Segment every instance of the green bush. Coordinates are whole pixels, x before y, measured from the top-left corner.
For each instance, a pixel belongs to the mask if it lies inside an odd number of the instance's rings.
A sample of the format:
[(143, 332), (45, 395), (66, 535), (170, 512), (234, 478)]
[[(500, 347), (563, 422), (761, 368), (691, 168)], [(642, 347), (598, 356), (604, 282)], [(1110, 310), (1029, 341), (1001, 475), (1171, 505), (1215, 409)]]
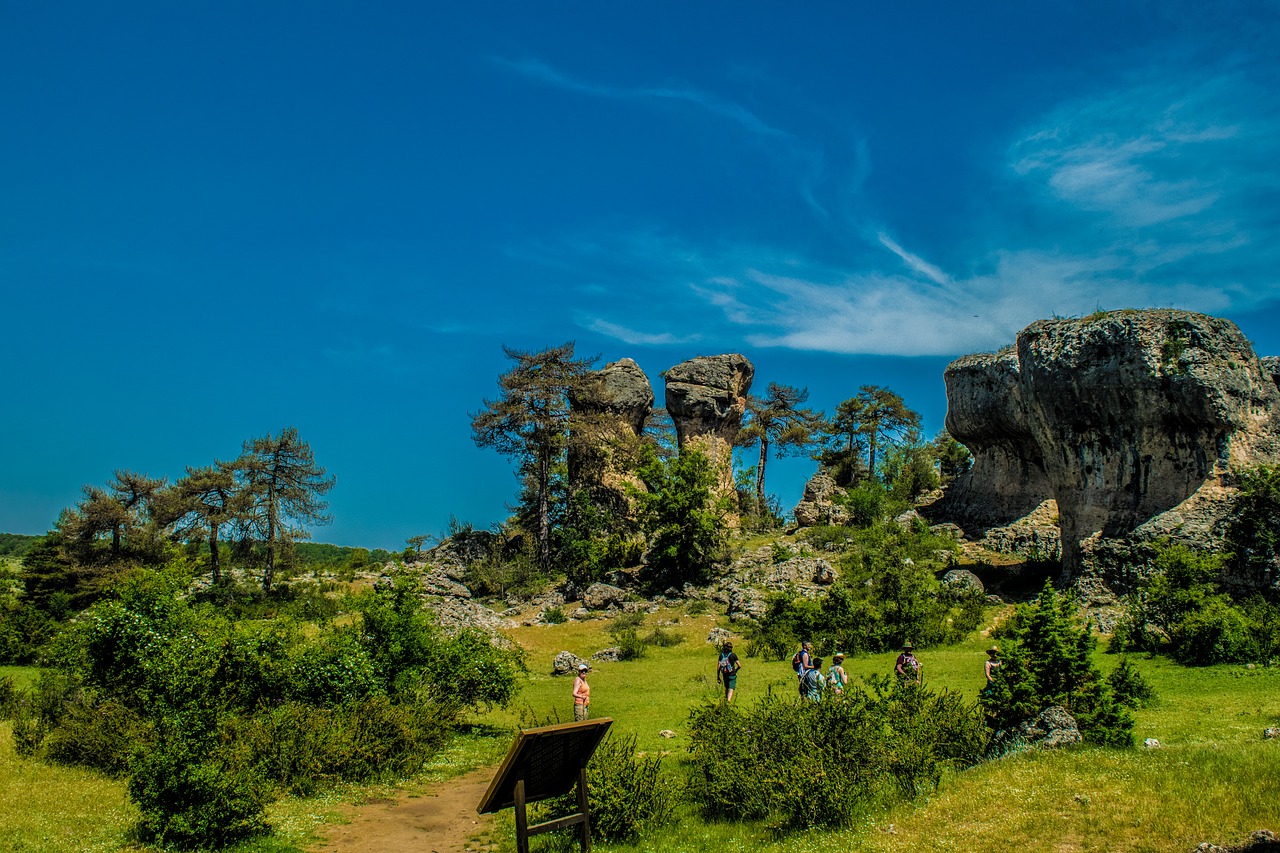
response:
[(289, 698), (317, 705), (335, 705), (365, 698), (381, 688), (372, 660), (355, 635), (350, 632), (335, 632), (322, 636), (315, 641), (302, 646), (294, 655), (287, 676), (286, 692)]
[(1153, 570), (1127, 602), (1126, 614), (1113, 634), (1109, 649), (1114, 652), (1133, 651), (1164, 652), (1186, 666), (1249, 661), (1268, 662), (1280, 649), (1280, 606), (1259, 596), (1237, 604), (1224, 590), (1221, 579), (1229, 558), (1223, 555), (1193, 550), (1182, 545), (1158, 545)]
[(41, 749), (48, 730), (47, 722), (34, 710), (30, 697), (23, 696), (16, 701), (12, 714), (12, 733), (15, 751), (19, 756), (28, 757), (33, 756)]
[(1107, 680), (1116, 701), (1123, 706), (1133, 709), (1151, 704), (1155, 697), (1154, 690), (1137, 669), (1130, 664), (1126, 655), (1109, 676)]
[(708, 602), (704, 599), (698, 598), (689, 601), (685, 609), (685, 613), (690, 616), (695, 616), (704, 614), (708, 612), (710, 608)]
[[(625, 842), (641, 837), (646, 832), (669, 822), (673, 815), (678, 790), (674, 780), (662, 770), (662, 757), (637, 754), (635, 736), (619, 737), (610, 734), (600, 744), (588, 764), (588, 800), (591, 816), (592, 838), (614, 842)], [(560, 816), (578, 812), (575, 790), (549, 804), (548, 813)]]
[(111, 699), (102, 702), (82, 701), (72, 704), (46, 738), (46, 754), (50, 761), (63, 764), (90, 767), (116, 778), (125, 776), (134, 755), (148, 744), (150, 738), (149, 727), (141, 717), (119, 702)]
[(611, 632), (612, 641), (616, 644), (619, 649), (618, 659), (622, 661), (641, 659), (647, 655), (647, 646), (634, 628), (627, 628), (622, 630)]
[(1134, 721), (1117, 700), (1090, 657), (1096, 642), (1089, 625), (1081, 622), (1074, 599), (1058, 595), (1048, 581), (1035, 601), (1022, 605), (992, 633), (1002, 641), (1001, 667), (997, 670), (994, 683), (982, 692), (981, 701), (989, 727), (995, 731), (1007, 730), (1038, 715), (1045, 707), (1063, 705), (1075, 718), (1083, 741), (1102, 745), (1132, 746)]
[(879, 523), (885, 518), (888, 504), (888, 494), (884, 487), (874, 481), (864, 481), (848, 491), (837, 501), (848, 509), (851, 526), (861, 528), (869, 527)]
[(143, 841), (185, 849), (220, 848), (267, 831), (265, 808), (271, 797), (270, 787), (252, 767), (232, 761), (227, 750), (219, 748), (210, 722), (177, 716), (163, 720), (155, 746), (139, 755), (134, 762), (127, 790), (140, 813), (138, 835)]
[(678, 633), (667, 629), (661, 626), (655, 626), (652, 632), (643, 638), (644, 645), (665, 648), (673, 647), (680, 644), (684, 641), (684, 637)]
[(562, 607), (550, 607), (543, 611), (542, 616), (543, 621), (548, 624), (555, 625), (561, 624), (567, 621), (567, 617)]
[(28, 603), (9, 600), (0, 603), (0, 663), (27, 665), (35, 662), (41, 648), (58, 630), (59, 623), (46, 612)]
[(694, 711), (691, 718), (691, 759), (690, 796), (706, 816), (729, 819), (743, 818), (763, 820), (778, 828), (790, 830), (816, 826), (848, 827), (862, 817), (916, 797), (937, 785), (944, 766), (972, 764), (985, 749), (986, 735), (979, 710), (955, 693), (896, 683), (886, 677), (869, 680), (866, 689), (851, 687), (837, 700), (803, 704), (771, 695), (754, 706), (707, 704)]
[(661, 459), (651, 447), (644, 446), (637, 472), (647, 490), (631, 492), (648, 542), (646, 558), (646, 581), (655, 590), (690, 582), (701, 585), (710, 579), (712, 566), (723, 559), (726, 540), (724, 522), (728, 507), (713, 498), (712, 491), (716, 475), (706, 457), (697, 451), (687, 450), (670, 460)]
[(749, 630), (747, 651), (778, 659), (792, 653), (801, 639), (812, 639), (819, 653), (877, 651), (893, 649), (909, 638), (920, 647), (959, 642), (978, 626), (982, 616), (983, 596), (975, 589), (942, 587), (935, 575), (944, 569), (937, 555), (954, 545), (934, 534), (903, 531), (895, 525), (880, 525), (855, 531), (848, 528), (853, 547), (840, 558), (840, 580), (817, 599), (806, 599), (784, 592), (770, 596), (765, 615)]

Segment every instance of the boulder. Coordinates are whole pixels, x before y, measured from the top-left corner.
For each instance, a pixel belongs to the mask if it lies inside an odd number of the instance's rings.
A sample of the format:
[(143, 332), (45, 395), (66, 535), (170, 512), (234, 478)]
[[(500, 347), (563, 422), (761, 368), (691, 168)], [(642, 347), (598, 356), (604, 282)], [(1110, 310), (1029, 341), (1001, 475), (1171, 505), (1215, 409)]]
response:
[(801, 501), (794, 508), (793, 515), (798, 527), (810, 527), (822, 524), (841, 524), (848, 520), (847, 508), (834, 502), (845, 493), (844, 489), (838, 486), (828, 474), (820, 472), (807, 481)]
[(942, 582), (945, 587), (968, 593), (971, 591), (980, 595), (985, 595), (985, 589), (983, 583), (977, 575), (967, 570), (958, 569), (948, 571), (943, 577)]
[(1051, 749), (1081, 743), (1081, 737), (1076, 721), (1067, 709), (1061, 706), (1054, 705), (1043, 709), (1034, 719), (1023, 722), (1011, 730), (997, 732), (993, 740), (993, 748), (998, 752), (1014, 748), (1034, 748)]
[(615, 662), (621, 660), (622, 649), (616, 646), (600, 650), (594, 653), (591, 658), (594, 661), (608, 661)]
[(731, 632), (726, 629), (717, 626), (711, 629), (708, 635), (706, 642), (717, 647), (722, 646), (724, 642), (730, 640), (733, 636)]
[(1280, 738), (1280, 727), (1269, 727), (1263, 730), (1263, 739), (1275, 739)]
[(697, 449), (706, 456), (716, 474), (716, 497), (731, 497), (736, 495), (732, 464), (733, 444), (741, 425), (754, 373), (754, 365), (744, 356), (737, 353), (713, 356), (701, 356), (674, 366), (665, 372), (665, 404), (675, 428), (679, 448), (683, 451), (687, 447)]
[(558, 653), (554, 658), (552, 676), (558, 676), (576, 674), (579, 665), (588, 662), (583, 659), (566, 650)]
[(603, 610), (612, 606), (616, 607), (624, 603), (627, 597), (627, 593), (619, 587), (601, 583), (594, 583), (582, 595), (582, 605), (589, 610)]

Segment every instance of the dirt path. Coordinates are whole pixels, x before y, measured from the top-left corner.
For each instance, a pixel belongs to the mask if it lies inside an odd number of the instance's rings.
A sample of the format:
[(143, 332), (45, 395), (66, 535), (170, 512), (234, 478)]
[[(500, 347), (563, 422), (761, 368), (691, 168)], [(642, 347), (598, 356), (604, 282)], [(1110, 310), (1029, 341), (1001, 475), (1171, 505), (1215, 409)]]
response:
[(345, 808), (344, 813), (351, 823), (331, 826), (321, 833), (325, 840), (312, 849), (317, 853), (462, 853), (480, 853), (495, 848), (489, 837), (494, 825), (493, 816), (479, 816), (475, 810), (487, 788), (496, 768), (489, 767), (479, 769), (461, 777), (438, 783), (419, 795), (410, 795), (398, 800), (384, 799)]

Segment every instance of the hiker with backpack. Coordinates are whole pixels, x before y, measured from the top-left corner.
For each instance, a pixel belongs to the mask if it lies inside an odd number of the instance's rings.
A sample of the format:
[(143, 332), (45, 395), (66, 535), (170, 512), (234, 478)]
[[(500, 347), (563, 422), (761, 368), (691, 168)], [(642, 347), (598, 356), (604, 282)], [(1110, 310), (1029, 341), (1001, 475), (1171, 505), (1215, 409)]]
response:
[(828, 677), (828, 685), (834, 695), (841, 695), (848, 682), (848, 676), (842, 665), (844, 658), (843, 653), (836, 653), (832, 659), (832, 664), (829, 670)]
[(737, 673), (741, 668), (740, 658), (733, 652), (732, 642), (727, 641), (722, 645), (717, 667), (717, 681), (724, 686), (726, 705), (732, 701), (736, 688)]
[(805, 670), (800, 676), (799, 687), (800, 696), (805, 700), (816, 703), (821, 701), (826, 681), (821, 671), (822, 661), (821, 657), (812, 659), (813, 666)]
[(895, 673), (903, 683), (915, 682), (918, 686), (922, 681), (922, 663), (915, 657), (913, 643), (907, 642), (902, 646), (902, 651), (895, 662)]
[(792, 661), (793, 670), (802, 680), (806, 671), (813, 668), (813, 660), (812, 656), (813, 646), (811, 641), (803, 641), (800, 648), (793, 656)]

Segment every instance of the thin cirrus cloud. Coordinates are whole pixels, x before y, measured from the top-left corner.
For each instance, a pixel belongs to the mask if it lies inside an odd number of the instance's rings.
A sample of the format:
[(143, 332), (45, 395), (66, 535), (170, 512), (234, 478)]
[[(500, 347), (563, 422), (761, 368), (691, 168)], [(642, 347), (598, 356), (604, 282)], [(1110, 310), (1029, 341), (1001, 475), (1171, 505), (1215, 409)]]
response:
[(665, 246), (651, 239), (629, 262), (671, 267), (674, 258), (696, 259), (670, 289), (670, 300), (694, 299), (721, 313), (719, 336), (744, 338), (753, 345), (844, 353), (899, 355), (948, 354), (999, 347), (1033, 319), (1054, 314), (1083, 314), (1099, 308), (1174, 306), (1209, 312), (1249, 309), (1280, 297), (1274, 271), (1280, 264), (1280, 248), (1273, 239), (1280, 207), (1280, 168), (1267, 153), (1280, 131), (1280, 115), (1266, 85), (1238, 70), (1193, 78), (1156, 69), (1116, 89), (1065, 103), (1025, 127), (1008, 147), (1004, 178), (994, 187), (996, 212), (958, 246), (940, 246), (947, 257), (965, 257), (964, 268), (950, 271), (928, 259), (929, 248), (909, 248), (883, 228), (861, 227), (862, 241), (886, 250), (879, 261), (864, 253), (855, 269), (837, 269), (773, 247), (696, 248), (673, 238)]
[(614, 99), (648, 99), (681, 101), (695, 105), (737, 124), (755, 135), (792, 140), (792, 134), (771, 125), (752, 112), (729, 100), (689, 87), (665, 86), (618, 87), (592, 83), (577, 79), (535, 59), (515, 61), (493, 56), (492, 61), (498, 65), (525, 77), (547, 85), (590, 96)]

